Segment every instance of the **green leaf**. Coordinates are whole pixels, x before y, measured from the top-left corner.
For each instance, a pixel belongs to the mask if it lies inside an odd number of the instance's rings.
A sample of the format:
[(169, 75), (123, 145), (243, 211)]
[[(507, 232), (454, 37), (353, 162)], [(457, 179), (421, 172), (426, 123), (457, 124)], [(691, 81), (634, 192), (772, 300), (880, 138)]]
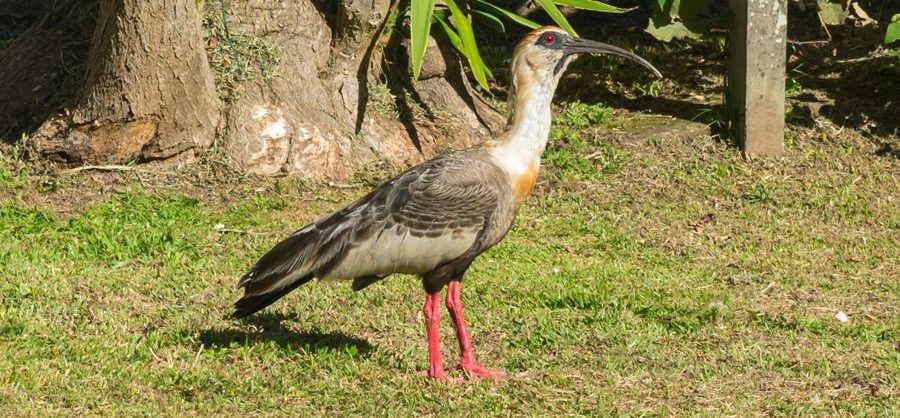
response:
[(660, 0), (657, 4), (658, 8), (654, 14), (654, 19), (659, 21), (665, 17), (668, 17), (670, 21), (679, 21), (684, 22), (685, 26), (695, 32), (701, 32), (705, 25), (701, 22), (700, 13), (708, 9), (709, 4), (709, 0)]
[(454, 0), (445, 0), (446, 5), (450, 9), (455, 27), (458, 32), (463, 48), (464, 52), (476, 81), (486, 90), (490, 90), (487, 81), (487, 77), (490, 76), (490, 72), (483, 62), (480, 56), (471, 23), (466, 15), (459, 7)]
[(708, 21), (700, 16), (709, 8), (710, 0), (657, 0), (653, 5), (654, 13), (645, 31), (661, 41), (668, 42), (674, 39), (698, 39), (703, 32), (707, 29)]
[(410, 30), (411, 34), (411, 61), (413, 69), (413, 80), (418, 79), (424, 57), (427, 47), (435, 0), (413, 0), (411, 6)]
[(554, 0), (554, 3), (563, 6), (572, 7), (577, 9), (609, 13), (622, 13), (636, 9), (637, 8), (624, 9), (594, 0)]
[(841, 3), (834, 3), (828, 0), (818, 0), (818, 12), (821, 22), (826, 25), (842, 25), (849, 15), (849, 11), (845, 9)]
[(674, 21), (667, 17), (654, 16), (649, 22), (648, 26), (645, 31), (657, 39), (664, 42), (669, 42), (674, 39), (682, 39), (686, 38), (693, 39), (698, 39), (701, 35), (688, 29), (682, 21)]
[(446, 16), (442, 9), (441, 11), (435, 11), (434, 15), (435, 19), (444, 31), (453, 47), (458, 50), (461, 54), (465, 55), (465, 50), (462, 44), (462, 42), (459, 36), (450, 26), (446, 21)]
[(551, 18), (559, 27), (567, 31), (571, 36), (578, 36), (577, 32), (574, 29), (569, 23), (565, 17), (554, 3), (553, 0), (535, 0), (538, 4)]
[(482, 10), (473, 9), (473, 16), (478, 18), (485, 23), (493, 27), (500, 32), (505, 32), (505, 26), (502, 21), (493, 14)]
[(658, 0), (655, 4), (658, 8), (658, 12), (664, 15), (669, 16), (673, 18), (678, 17), (681, 9), (681, 0)]
[(521, 25), (533, 29), (541, 28), (541, 25), (533, 21), (500, 7), (483, 0), (476, 0), (474, 3), (478, 9), (484, 10), (504, 17), (512, 21)]
[(884, 40), (884, 44), (890, 44), (896, 41), (900, 40), (900, 14), (895, 14), (892, 18), (891, 23), (888, 25)]

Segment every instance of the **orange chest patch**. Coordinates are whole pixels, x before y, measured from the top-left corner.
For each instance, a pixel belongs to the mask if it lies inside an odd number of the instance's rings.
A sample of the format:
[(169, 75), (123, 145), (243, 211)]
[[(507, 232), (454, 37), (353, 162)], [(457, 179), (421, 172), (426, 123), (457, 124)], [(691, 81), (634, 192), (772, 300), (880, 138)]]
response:
[(528, 170), (521, 174), (511, 178), (511, 184), (513, 193), (515, 197), (517, 206), (523, 202), (533, 190), (538, 174), (538, 163), (532, 163)]

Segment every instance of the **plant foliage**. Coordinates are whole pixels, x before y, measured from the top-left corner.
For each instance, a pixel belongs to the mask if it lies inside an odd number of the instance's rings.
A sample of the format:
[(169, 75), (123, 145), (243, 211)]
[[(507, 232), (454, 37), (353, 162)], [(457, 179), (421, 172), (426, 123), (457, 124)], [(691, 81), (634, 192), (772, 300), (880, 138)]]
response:
[(892, 18), (891, 23), (888, 25), (884, 40), (884, 44), (890, 44), (899, 40), (900, 40), (900, 14), (895, 14)]
[(706, 28), (706, 22), (700, 18), (701, 13), (709, 6), (709, 0), (653, 0), (653, 7), (656, 13), (651, 18), (645, 31), (659, 40), (666, 42), (676, 39), (698, 39), (700, 35)]
[(434, 0), (419, 0), (412, 3), (410, 9), (410, 24), (413, 29), (411, 32), (411, 49), (413, 76), (418, 79), (428, 40), (428, 34), (430, 30), (435, 2)]
[[(484, 22), (488, 26), (501, 31), (505, 30), (504, 21), (509, 21), (531, 29), (539, 28), (541, 25), (527, 18), (518, 15), (487, 0), (444, 0), (441, 5), (436, 5), (434, 0), (412, 0), (409, 5), (408, 15), (410, 19), (411, 63), (414, 78), (418, 78), (427, 48), (427, 43), (432, 24), (436, 22), (446, 35), (450, 42), (467, 60), (473, 76), (481, 87), (489, 90), (488, 81), (492, 76), (482, 59), (478, 48), (475, 31), (472, 23), (474, 18)], [(595, 0), (535, 0), (536, 4), (560, 27), (575, 37), (577, 33), (560, 10), (557, 5), (584, 10), (607, 13), (623, 13), (632, 9), (623, 9)]]

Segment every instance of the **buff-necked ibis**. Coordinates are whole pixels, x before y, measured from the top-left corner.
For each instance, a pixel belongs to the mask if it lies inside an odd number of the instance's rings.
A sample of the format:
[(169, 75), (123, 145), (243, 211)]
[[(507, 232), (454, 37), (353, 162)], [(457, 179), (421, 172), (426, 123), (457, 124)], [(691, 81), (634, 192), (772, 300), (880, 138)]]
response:
[(428, 376), (445, 380), (439, 345), (440, 291), (447, 285), (446, 305), (455, 328), (461, 351), (459, 366), (467, 376), (500, 379), (504, 373), (483, 368), (477, 364), (462, 313), (461, 283), (469, 267), (476, 257), (502, 240), (512, 225), (518, 209), (533, 189), (551, 125), (551, 102), (559, 80), (574, 56), (585, 53), (613, 54), (634, 60), (661, 76), (653, 66), (635, 54), (607, 44), (572, 37), (555, 27), (544, 27), (528, 34), (516, 46), (511, 66), (510, 111), (505, 129), (479, 146), (439, 156), (408, 169), (355, 202), (300, 229), (279, 243), (254, 264), (238, 283), (246, 292), (235, 304), (234, 318), (241, 318), (263, 309), (299, 286), (315, 278), (352, 280), (352, 290), (360, 290), (394, 273), (406, 273), (420, 276), (426, 293), (424, 307), (429, 357)]

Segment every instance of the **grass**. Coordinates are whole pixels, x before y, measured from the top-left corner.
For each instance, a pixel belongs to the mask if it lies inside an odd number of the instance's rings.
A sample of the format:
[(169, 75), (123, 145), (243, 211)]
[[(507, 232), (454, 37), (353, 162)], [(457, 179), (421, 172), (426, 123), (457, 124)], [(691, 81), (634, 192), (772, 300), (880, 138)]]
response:
[[(10, 415), (377, 415), (683, 415), (811, 415), (898, 416), (900, 376), (900, 203), (897, 159), (879, 155), (865, 139), (820, 141), (800, 134), (783, 162), (745, 161), (734, 150), (705, 138), (683, 137), (612, 140), (590, 124), (619, 122), (605, 110), (575, 103), (559, 118), (547, 170), (506, 241), (482, 256), (473, 267), (462, 292), (479, 359), (487, 366), (505, 369), (510, 377), (504, 383), (478, 382), (458, 385), (428, 382), (417, 373), (426, 365), (420, 285), (411, 277), (394, 277), (357, 294), (344, 285), (318, 284), (302, 287), (264, 313), (242, 323), (226, 320), (239, 275), (284, 234), (366, 192), (365, 188), (333, 190), (294, 180), (245, 177), (226, 181), (196, 177), (196, 173), (154, 174), (140, 172), (55, 174), (31, 172), (9, 155), (0, 158), (0, 348), (0, 408)], [(443, 341), (445, 360), (452, 363), (457, 350), (444, 314)], [(839, 323), (834, 316), (839, 309), (849, 314), (850, 323)], [(559, 161), (589, 161), (584, 171)], [(613, 164), (599, 164), (597, 152)]]
[(585, 180), (604, 174), (615, 172), (619, 167), (623, 156), (616, 148), (597, 140), (590, 128), (601, 125), (613, 114), (613, 109), (601, 104), (588, 104), (577, 101), (563, 104), (558, 115), (554, 119), (550, 132), (550, 143), (543, 157), (543, 163), (549, 167), (555, 176)]

